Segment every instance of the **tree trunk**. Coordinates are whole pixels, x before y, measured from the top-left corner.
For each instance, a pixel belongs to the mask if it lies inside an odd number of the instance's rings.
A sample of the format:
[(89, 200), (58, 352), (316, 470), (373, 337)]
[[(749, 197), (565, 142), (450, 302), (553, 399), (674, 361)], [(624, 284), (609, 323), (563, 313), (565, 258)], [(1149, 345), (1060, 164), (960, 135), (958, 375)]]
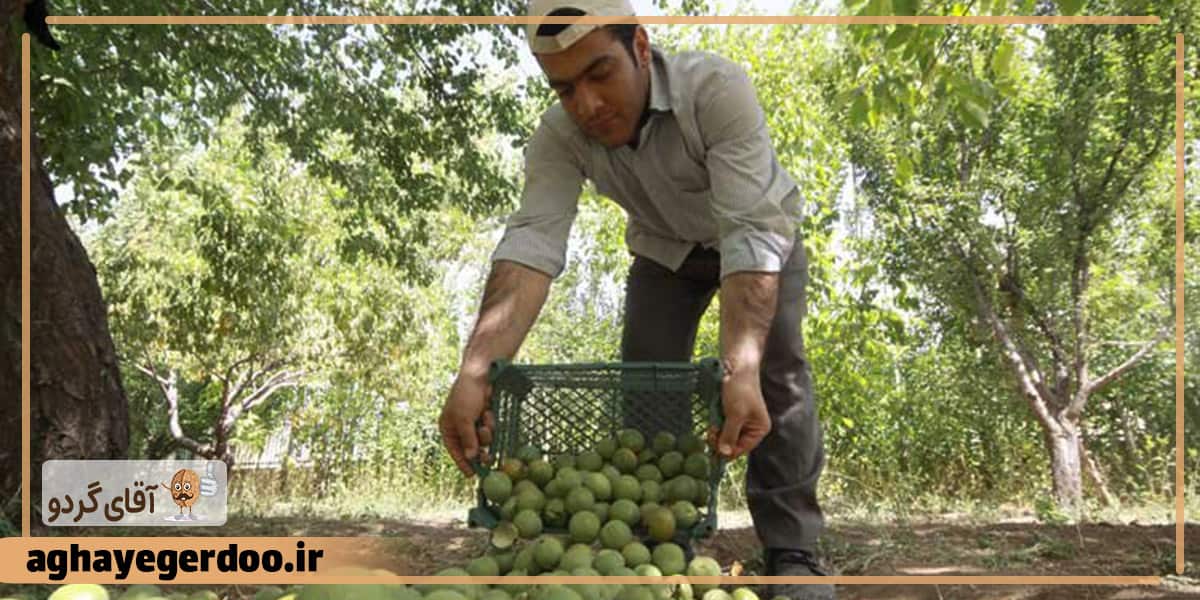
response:
[(211, 455), (206, 458), (224, 461), (228, 467), (227, 472), (232, 476), (233, 458), (232, 453), (229, 447), (228, 440), (232, 432), (233, 421), (230, 416), (229, 401), (227, 397), (214, 425), (214, 440)]
[(1047, 434), (1054, 496), (1059, 507), (1068, 512), (1073, 512), (1082, 507), (1082, 464), (1080, 452), (1080, 433), (1077, 425), (1068, 421), (1060, 420), (1060, 431)]
[(21, 150), (19, 49), (10, 47), (9, 17), (17, 10), (12, 0), (0, 0), (0, 110), (0, 295), (0, 414), (0, 516), (16, 521), (18, 517), (7, 512), (13, 508), (7, 504), (18, 494), (21, 478), (21, 419), (20, 406), (21, 340), (20, 169)]
[[(32, 452), (31, 491), (34, 504), (40, 485), (40, 463), (47, 459), (74, 458), (122, 458), (128, 447), (128, 409), (95, 269), (53, 198), (53, 187), (41, 161), (34, 135), (31, 156), (30, 225), (31, 263), (31, 418)], [(0, 397), (4, 398), (0, 414), (0, 500), (18, 494), (21, 471), (20, 333), (20, 262), (21, 118), (20, 45), (11, 45), (10, 25), (25, 3), (18, 0), (0, 0), (0, 191), (0, 293)], [(50, 51), (33, 41), (32, 53)]]

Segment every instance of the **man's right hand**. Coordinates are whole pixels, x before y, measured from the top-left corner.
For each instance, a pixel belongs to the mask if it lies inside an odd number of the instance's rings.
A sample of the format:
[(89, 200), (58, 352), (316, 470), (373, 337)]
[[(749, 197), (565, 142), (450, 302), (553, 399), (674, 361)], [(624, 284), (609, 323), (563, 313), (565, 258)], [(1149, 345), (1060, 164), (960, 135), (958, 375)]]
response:
[(512, 359), (547, 298), (552, 276), (511, 261), (497, 259), (488, 278), (475, 327), (464, 350), (463, 362), (439, 418), (439, 427), (446, 448), (462, 472), (469, 477), (475, 474), (470, 462), (480, 458), (487, 461), (486, 453), (480, 451), (491, 444), (494, 421), (493, 412), (489, 410), (491, 391), (488, 381), (488, 371), (492, 362), (499, 358)]
[[(481, 448), (491, 445), (494, 422), (493, 413), (489, 408), (491, 389), (485, 377), (474, 377), (460, 373), (452, 386), (439, 418), (439, 428), (447, 450), (458, 467), (467, 477), (474, 476), (474, 470), (470, 461), (480, 458)], [(481, 416), (482, 424), (476, 429)]]

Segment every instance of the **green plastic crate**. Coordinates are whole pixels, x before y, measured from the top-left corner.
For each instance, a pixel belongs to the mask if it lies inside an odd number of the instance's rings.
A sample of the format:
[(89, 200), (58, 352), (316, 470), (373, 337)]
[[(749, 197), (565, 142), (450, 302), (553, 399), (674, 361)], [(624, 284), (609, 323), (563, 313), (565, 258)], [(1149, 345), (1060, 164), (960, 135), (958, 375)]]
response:
[[(488, 372), (492, 389), (491, 406), (496, 420), (490, 455), (491, 465), (477, 465), (480, 482), (490, 469), (526, 443), (539, 447), (549, 458), (563, 453), (578, 454), (628, 426), (641, 430), (649, 445), (655, 434), (665, 430), (677, 436), (687, 431), (705, 439), (709, 425), (721, 426), (722, 416), (720, 396), (722, 373), (719, 361), (711, 357), (694, 363), (611, 363), (522, 365), (497, 360)], [(711, 469), (707, 507), (703, 507), (700, 520), (681, 537), (690, 538), (708, 537), (717, 527), (718, 488), (726, 467), (723, 457)], [(477, 505), (468, 512), (469, 526), (493, 528), (500, 523), (500, 509), (485, 498), (480, 484)]]

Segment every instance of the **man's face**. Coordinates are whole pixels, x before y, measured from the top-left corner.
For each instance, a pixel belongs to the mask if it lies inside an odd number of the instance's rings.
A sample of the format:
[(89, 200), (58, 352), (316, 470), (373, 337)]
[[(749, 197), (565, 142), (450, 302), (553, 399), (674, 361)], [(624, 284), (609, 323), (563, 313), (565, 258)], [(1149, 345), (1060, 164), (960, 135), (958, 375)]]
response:
[(563, 106), (583, 132), (589, 137), (613, 149), (633, 141), (640, 117), (646, 105), (649, 82), (649, 43), (644, 30), (639, 28), (634, 43), (634, 49), (639, 58), (636, 65), (630, 54), (611, 31), (600, 28), (590, 32), (566, 50), (552, 54), (536, 54), (537, 59)]

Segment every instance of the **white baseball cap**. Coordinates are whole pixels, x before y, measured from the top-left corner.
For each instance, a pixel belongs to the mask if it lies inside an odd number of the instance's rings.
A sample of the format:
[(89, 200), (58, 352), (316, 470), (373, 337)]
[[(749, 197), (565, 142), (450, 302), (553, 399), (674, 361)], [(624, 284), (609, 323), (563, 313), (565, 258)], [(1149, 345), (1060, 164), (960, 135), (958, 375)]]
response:
[[(631, 0), (530, 0), (528, 16), (534, 17), (547, 15), (555, 11), (567, 9), (579, 12), (581, 16), (613, 16), (624, 17), (635, 16)], [(603, 25), (593, 23), (580, 23), (570, 24), (553, 36), (537, 35), (537, 29), (544, 25), (540, 23), (531, 23), (526, 26), (528, 42), (532, 53), (547, 54), (562, 52), (591, 31)]]

